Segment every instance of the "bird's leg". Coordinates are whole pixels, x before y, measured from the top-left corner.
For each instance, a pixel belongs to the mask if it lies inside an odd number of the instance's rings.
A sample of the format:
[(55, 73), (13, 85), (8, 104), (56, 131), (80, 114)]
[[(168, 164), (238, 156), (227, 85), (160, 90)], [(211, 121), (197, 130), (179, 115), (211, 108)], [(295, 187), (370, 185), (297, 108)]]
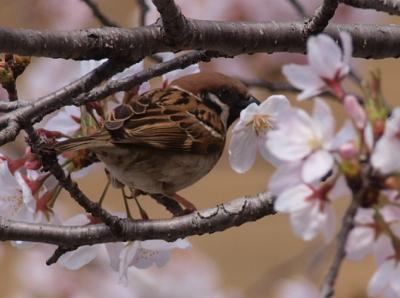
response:
[(177, 202), (181, 204), (184, 208), (185, 206), (184, 214), (192, 213), (196, 211), (197, 211), (197, 209), (194, 204), (189, 201), (178, 194), (176, 193), (171, 196), (172, 200), (173, 199)]
[(143, 192), (139, 190), (133, 189), (130, 188), (131, 194), (131, 199), (132, 197), (135, 201), (140, 213), (142, 219), (147, 220), (149, 219), (149, 217), (147, 213), (141, 205), (138, 200), (138, 196), (144, 194)]
[(107, 192), (111, 183), (110, 180), (108, 180), (106, 185), (101, 195), (99, 201), (98, 199), (98, 204), (101, 206), (103, 202)]
[(161, 194), (151, 194), (150, 196), (158, 203), (163, 206), (170, 212), (172, 213), (174, 217), (184, 214), (184, 211), (178, 202), (177, 202), (173, 199), (165, 195)]
[(126, 192), (125, 194), (125, 189), (123, 188), (121, 188), (122, 193), (123, 197), (124, 204), (127, 216), (127, 218), (132, 219), (133, 219), (133, 217), (130, 211), (128, 202), (129, 196), (127, 196)]

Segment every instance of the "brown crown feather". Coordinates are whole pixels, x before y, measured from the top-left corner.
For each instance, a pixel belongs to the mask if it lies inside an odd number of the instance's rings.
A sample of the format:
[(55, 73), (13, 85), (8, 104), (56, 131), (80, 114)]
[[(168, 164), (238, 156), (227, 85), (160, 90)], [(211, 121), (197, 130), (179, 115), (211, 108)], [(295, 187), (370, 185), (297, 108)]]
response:
[(170, 86), (176, 86), (197, 95), (204, 91), (213, 91), (218, 90), (222, 88), (230, 89), (235, 91), (240, 94), (246, 95), (248, 93), (248, 89), (243, 83), (238, 80), (223, 74), (216, 72), (209, 72), (206, 71), (184, 76), (175, 80), (170, 83)]

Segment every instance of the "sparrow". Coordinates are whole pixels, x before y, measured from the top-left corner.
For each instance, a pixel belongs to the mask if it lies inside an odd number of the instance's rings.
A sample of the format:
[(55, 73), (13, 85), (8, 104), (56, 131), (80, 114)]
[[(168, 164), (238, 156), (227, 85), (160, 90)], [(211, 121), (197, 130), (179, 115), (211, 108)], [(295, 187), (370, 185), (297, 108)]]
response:
[(137, 96), (127, 104), (120, 105), (108, 114), (101, 128), (92, 135), (70, 139), (57, 143), (54, 147), (57, 153), (73, 150), (88, 149), (94, 152), (104, 164), (107, 171), (114, 181), (143, 193), (152, 194), (161, 194), (173, 199), (184, 206), (189, 211), (196, 210), (195, 206), (189, 201), (177, 194), (177, 192), (193, 184), (207, 174), (216, 164), (222, 154), (229, 126), (239, 117), (241, 111), (253, 102), (260, 102), (250, 94), (247, 87), (237, 79), (215, 72), (200, 72), (176, 79), (164, 88), (154, 89)]

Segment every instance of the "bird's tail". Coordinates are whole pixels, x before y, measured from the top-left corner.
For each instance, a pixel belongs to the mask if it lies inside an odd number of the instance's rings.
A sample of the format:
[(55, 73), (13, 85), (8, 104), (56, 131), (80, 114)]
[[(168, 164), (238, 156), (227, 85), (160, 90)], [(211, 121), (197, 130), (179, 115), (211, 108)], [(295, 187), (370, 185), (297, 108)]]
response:
[(74, 138), (69, 139), (57, 143), (52, 146), (52, 149), (55, 150), (58, 154), (67, 151), (74, 151), (84, 149), (92, 149), (108, 147), (110, 146), (110, 134), (106, 131), (100, 131), (92, 135)]

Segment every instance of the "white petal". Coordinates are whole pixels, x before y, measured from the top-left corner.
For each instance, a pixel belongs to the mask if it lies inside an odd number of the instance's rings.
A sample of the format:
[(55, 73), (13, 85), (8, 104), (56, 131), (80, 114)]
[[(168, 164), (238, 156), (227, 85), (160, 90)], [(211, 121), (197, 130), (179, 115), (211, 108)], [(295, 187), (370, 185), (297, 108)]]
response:
[(103, 59), (101, 60), (85, 60), (80, 62), (80, 74), (81, 76), (85, 75), (101, 65), (107, 61), (107, 59)]
[(257, 145), (258, 145), (256, 136), (252, 129), (248, 128), (237, 132), (233, 132), (231, 140), (229, 146), (229, 159), (232, 169), (239, 173), (243, 173), (249, 170), (253, 165), (255, 161), (257, 150)]
[(317, 234), (319, 227), (320, 221), (318, 212), (313, 211), (316, 207), (317, 209), (319, 204), (315, 202), (309, 206), (311, 208), (306, 208), (302, 210), (295, 212), (291, 213), (290, 216), (291, 224), (295, 234), (303, 239), (303, 240), (308, 241), (314, 238)]
[(352, 229), (349, 235), (346, 245), (346, 257), (353, 260), (360, 260), (370, 253), (372, 249), (375, 238), (375, 233), (373, 229), (369, 227), (363, 226), (357, 226)]
[(144, 62), (143, 60), (127, 68), (123, 71), (115, 75), (110, 79), (112, 80), (119, 80), (135, 74), (144, 69)]
[(333, 150), (337, 150), (343, 144), (347, 142), (352, 140), (356, 141), (357, 137), (356, 132), (352, 123), (350, 120), (346, 120), (344, 124), (334, 137), (330, 142), (327, 149)]
[(281, 212), (295, 212), (308, 207), (311, 203), (306, 200), (306, 198), (312, 195), (313, 191), (307, 186), (303, 184), (298, 185), (292, 188), (288, 189), (279, 195), (275, 202), (274, 207), (276, 211)]
[(329, 192), (329, 197), (330, 201), (332, 201), (342, 197), (351, 193), (346, 181), (346, 179), (341, 175), (336, 182), (332, 188)]
[(82, 214), (78, 214), (70, 218), (63, 222), (63, 225), (70, 226), (78, 226), (85, 225), (90, 223), (90, 221), (87, 215), (80, 213)]
[(381, 233), (376, 241), (374, 246), (373, 249), (375, 259), (377, 264), (379, 265), (383, 263), (395, 254), (391, 239), (386, 235)]
[[(327, 203), (324, 207), (323, 213), (325, 214), (325, 218), (324, 219), (321, 223), (320, 227), (322, 231), (326, 243), (327, 243), (331, 242), (335, 234), (336, 228), (336, 217), (333, 209), (330, 203)], [(321, 213), (320, 211), (319, 209), (319, 213)]]
[(281, 287), (280, 285), (280, 289), (278, 297), (281, 298), (315, 298), (319, 297), (319, 294), (317, 288), (312, 284), (306, 280), (288, 280), (290, 281), (285, 281), (285, 282)]
[(29, 186), (25, 181), (21, 173), (20, 172), (16, 172), (15, 175), (15, 177), (22, 191), (23, 201), (24, 205), (30, 210), (33, 212), (35, 212), (36, 208), (36, 201)]
[(342, 31), (341, 33), (340, 31), (340, 35), (343, 51), (343, 55), (342, 60), (344, 64), (349, 65), (350, 63), (350, 58), (351, 60), (353, 50), (352, 41), (350, 34), (348, 32)]
[(368, 286), (368, 293), (370, 296), (374, 296), (380, 294), (383, 290), (389, 283), (391, 279), (395, 269), (395, 261), (393, 260), (388, 260), (381, 265), (379, 267), (370, 280)]
[(312, 152), (312, 147), (309, 141), (314, 138), (313, 121), (303, 110), (297, 109), (288, 109), (279, 116), (277, 124), (277, 129), (268, 132), (267, 147), (275, 157), (284, 161), (296, 161), (302, 159)]
[(340, 66), (342, 65), (342, 55), (340, 47), (336, 43), (332, 38), (327, 35), (323, 34), (318, 34), (320, 35), (310, 37), (307, 42), (307, 55), (309, 63), (312, 69), (321, 77), (328, 79), (333, 79)]
[(240, 120), (244, 123), (242, 124), (246, 125), (252, 121), (253, 121), (254, 116), (259, 114), (261, 113), (260, 106), (259, 105), (255, 103), (251, 103), (251, 104), (241, 111), (240, 116)]
[(0, 197), (3, 196), (14, 196), (19, 194), (20, 192), (20, 187), (15, 177), (10, 171), (8, 166), (8, 162), (4, 160), (0, 160)]
[(71, 116), (76, 116), (76, 111), (79, 111), (78, 118), (80, 115), (80, 111), (79, 107), (70, 107), (68, 106), (61, 110), (51, 118), (47, 121), (43, 128), (47, 130), (53, 131), (57, 131), (62, 132), (68, 135), (75, 133), (80, 127), (80, 124), (75, 121)]
[(260, 104), (259, 109), (262, 113), (267, 115), (274, 116), (275, 116), (281, 113), (290, 107), (290, 103), (286, 96), (280, 95), (272, 95)]
[(268, 135), (260, 135), (258, 138), (258, 150), (259, 152), (263, 158), (265, 160), (275, 167), (279, 167), (283, 162), (283, 161), (275, 157), (269, 150), (266, 144), (267, 136)]
[(97, 254), (97, 250), (98, 246), (96, 245), (90, 246), (87, 245), (79, 247), (76, 251), (68, 252), (64, 254), (59, 258), (58, 263), (68, 269), (72, 270), (76, 270), (82, 267), (90, 262), (95, 258)]
[(277, 195), (281, 194), (284, 191), (297, 185), (301, 184), (301, 176), (302, 162), (293, 162), (295, 163), (289, 162), (291, 163), (287, 163), (280, 165), (269, 180), (268, 185), (268, 189), (272, 194)]
[(120, 255), (119, 256), (120, 261), (119, 262), (119, 276), (120, 282), (125, 283), (127, 282), (127, 271), (129, 266), (131, 266), (136, 254), (140, 251), (140, 241), (133, 241), (135, 242), (130, 242), (125, 245), (121, 251)]
[(376, 145), (373, 154), (372, 152), (371, 162), (373, 167), (381, 171), (381, 173), (386, 174), (396, 171), (400, 170), (400, 159), (398, 155), (392, 153), (396, 152), (400, 152), (400, 139), (393, 137), (383, 135), (379, 140)]
[(114, 243), (110, 242), (112, 243), (107, 243), (105, 244), (110, 263), (111, 266), (113, 270), (118, 272), (119, 270), (120, 259), (119, 257), (123, 248), (125, 247), (125, 244), (122, 242), (118, 242)]
[(393, 274), (390, 284), (391, 288), (396, 292), (398, 298), (399, 296), (400, 298), (400, 268), (399, 264), (397, 264), (395, 272)]
[(324, 150), (318, 150), (310, 155), (305, 161), (303, 165), (302, 172), (302, 177), (306, 183), (310, 183), (322, 178), (331, 170), (334, 164), (334, 160), (332, 155), (328, 152)]
[(317, 126), (315, 130), (320, 130), (322, 134), (320, 137), (325, 140), (330, 140), (332, 137), (334, 133), (335, 127), (335, 119), (333, 115), (332, 111), (329, 105), (323, 100), (319, 98), (317, 98), (314, 102), (313, 119), (317, 125)]
[(371, 208), (358, 208), (357, 211), (355, 218), (355, 220), (357, 223), (364, 224), (369, 224), (374, 223), (374, 218), (375, 210)]
[(289, 82), (295, 87), (302, 90), (306, 93), (299, 99), (304, 99), (318, 94), (325, 85), (324, 81), (320, 79), (320, 78), (308, 65), (302, 65), (291, 64), (287, 65), (284, 65), (282, 69), (283, 74), (284, 74)]

